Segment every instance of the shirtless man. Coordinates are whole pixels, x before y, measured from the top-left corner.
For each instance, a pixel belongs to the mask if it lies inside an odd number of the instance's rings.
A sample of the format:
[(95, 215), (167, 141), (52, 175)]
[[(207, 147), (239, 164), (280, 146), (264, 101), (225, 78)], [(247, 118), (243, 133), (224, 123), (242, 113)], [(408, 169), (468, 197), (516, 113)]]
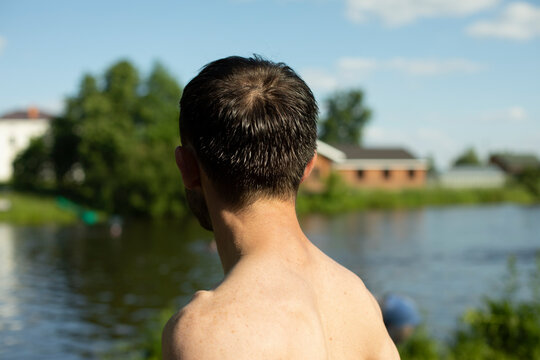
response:
[(378, 304), (359, 278), (324, 254), (309, 241), (300, 228), (295, 211), (295, 201), (299, 183), (308, 176), (316, 161), (316, 130), (317, 106), (310, 89), (289, 67), (257, 58), (230, 57), (210, 63), (185, 87), (181, 102), (180, 128), (182, 145), (176, 149), (176, 161), (182, 175), (189, 205), (203, 227), (213, 231), (226, 278), (213, 291), (198, 291), (189, 304), (172, 317), (163, 330), (162, 345), (164, 359), (201, 360), (285, 359), (386, 359), (399, 359), (399, 355), (384, 326)]

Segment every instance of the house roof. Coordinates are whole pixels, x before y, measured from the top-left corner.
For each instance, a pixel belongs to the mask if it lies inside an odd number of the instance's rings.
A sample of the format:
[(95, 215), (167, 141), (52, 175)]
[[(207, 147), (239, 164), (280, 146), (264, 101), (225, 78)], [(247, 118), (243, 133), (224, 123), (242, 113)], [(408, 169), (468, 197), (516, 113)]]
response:
[(345, 154), (347, 159), (405, 159), (416, 159), (413, 155), (404, 149), (400, 148), (365, 148), (355, 145), (336, 145), (335, 148), (341, 151)]
[(36, 108), (31, 107), (26, 110), (19, 110), (6, 113), (1, 116), (0, 115), (0, 119), (20, 120), (23, 119), (49, 119), (54, 116), (46, 112), (40, 110)]
[(335, 163), (336, 167), (342, 169), (390, 168), (397, 167), (415, 169), (424, 169), (428, 167), (425, 160), (415, 158), (411, 153), (404, 149), (400, 148), (365, 148), (355, 145), (339, 145), (331, 146), (319, 140), (317, 142), (317, 150), (319, 154), (326, 157)]
[(513, 173), (517, 173), (529, 167), (540, 167), (540, 162), (536, 156), (531, 154), (495, 154), (490, 156), (490, 162), (494, 163), (498, 165), (506, 171)]

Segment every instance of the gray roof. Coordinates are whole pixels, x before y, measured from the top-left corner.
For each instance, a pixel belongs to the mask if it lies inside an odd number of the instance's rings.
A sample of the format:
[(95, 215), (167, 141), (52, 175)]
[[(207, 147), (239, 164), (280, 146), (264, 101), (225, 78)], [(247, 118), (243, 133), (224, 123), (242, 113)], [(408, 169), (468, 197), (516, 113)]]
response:
[(364, 148), (357, 145), (331, 145), (345, 154), (347, 159), (412, 159), (416, 159), (411, 153), (406, 150), (402, 148)]
[(536, 156), (532, 154), (495, 154), (490, 156), (490, 162), (496, 164), (506, 171), (512, 173), (516, 174), (522, 171), (527, 168), (536, 168), (540, 167), (540, 162)]

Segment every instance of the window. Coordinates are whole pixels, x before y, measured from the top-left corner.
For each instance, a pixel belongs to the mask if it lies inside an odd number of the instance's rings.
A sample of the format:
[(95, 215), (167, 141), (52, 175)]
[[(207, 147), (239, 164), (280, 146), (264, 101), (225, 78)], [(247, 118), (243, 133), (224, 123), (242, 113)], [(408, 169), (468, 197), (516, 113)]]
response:
[(409, 171), (408, 169), (408, 175), (409, 179), (414, 179), (415, 175), (415, 171), (414, 169), (410, 169)]
[(357, 170), (357, 178), (362, 179), (364, 176), (364, 170), (360, 169), (361, 170)]
[(383, 172), (383, 175), (384, 179), (390, 179), (391, 175), (391, 173), (389, 169), (385, 169)]

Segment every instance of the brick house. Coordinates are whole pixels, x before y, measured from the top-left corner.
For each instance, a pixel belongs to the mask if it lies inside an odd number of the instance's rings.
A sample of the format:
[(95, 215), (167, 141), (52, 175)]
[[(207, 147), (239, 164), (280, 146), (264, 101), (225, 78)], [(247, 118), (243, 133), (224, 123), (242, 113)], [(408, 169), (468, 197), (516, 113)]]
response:
[(426, 160), (416, 158), (409, 152), (401, 148), (366, 148), (355, 145), (338, 145), (332, 146), (321, 141), (317, 141), (317, 148), (318, 158), (311, 175), (305, 181), (303, 186), (309, 190), (315, 191), (322, 190), (324, 186), (324, 180), (334, 171), (341, 175), (345, 182), (350, 186), (360, 188), (375, 188), (392, 189), (415, 188), (423, 187), (426, 182), (427, 164)]

